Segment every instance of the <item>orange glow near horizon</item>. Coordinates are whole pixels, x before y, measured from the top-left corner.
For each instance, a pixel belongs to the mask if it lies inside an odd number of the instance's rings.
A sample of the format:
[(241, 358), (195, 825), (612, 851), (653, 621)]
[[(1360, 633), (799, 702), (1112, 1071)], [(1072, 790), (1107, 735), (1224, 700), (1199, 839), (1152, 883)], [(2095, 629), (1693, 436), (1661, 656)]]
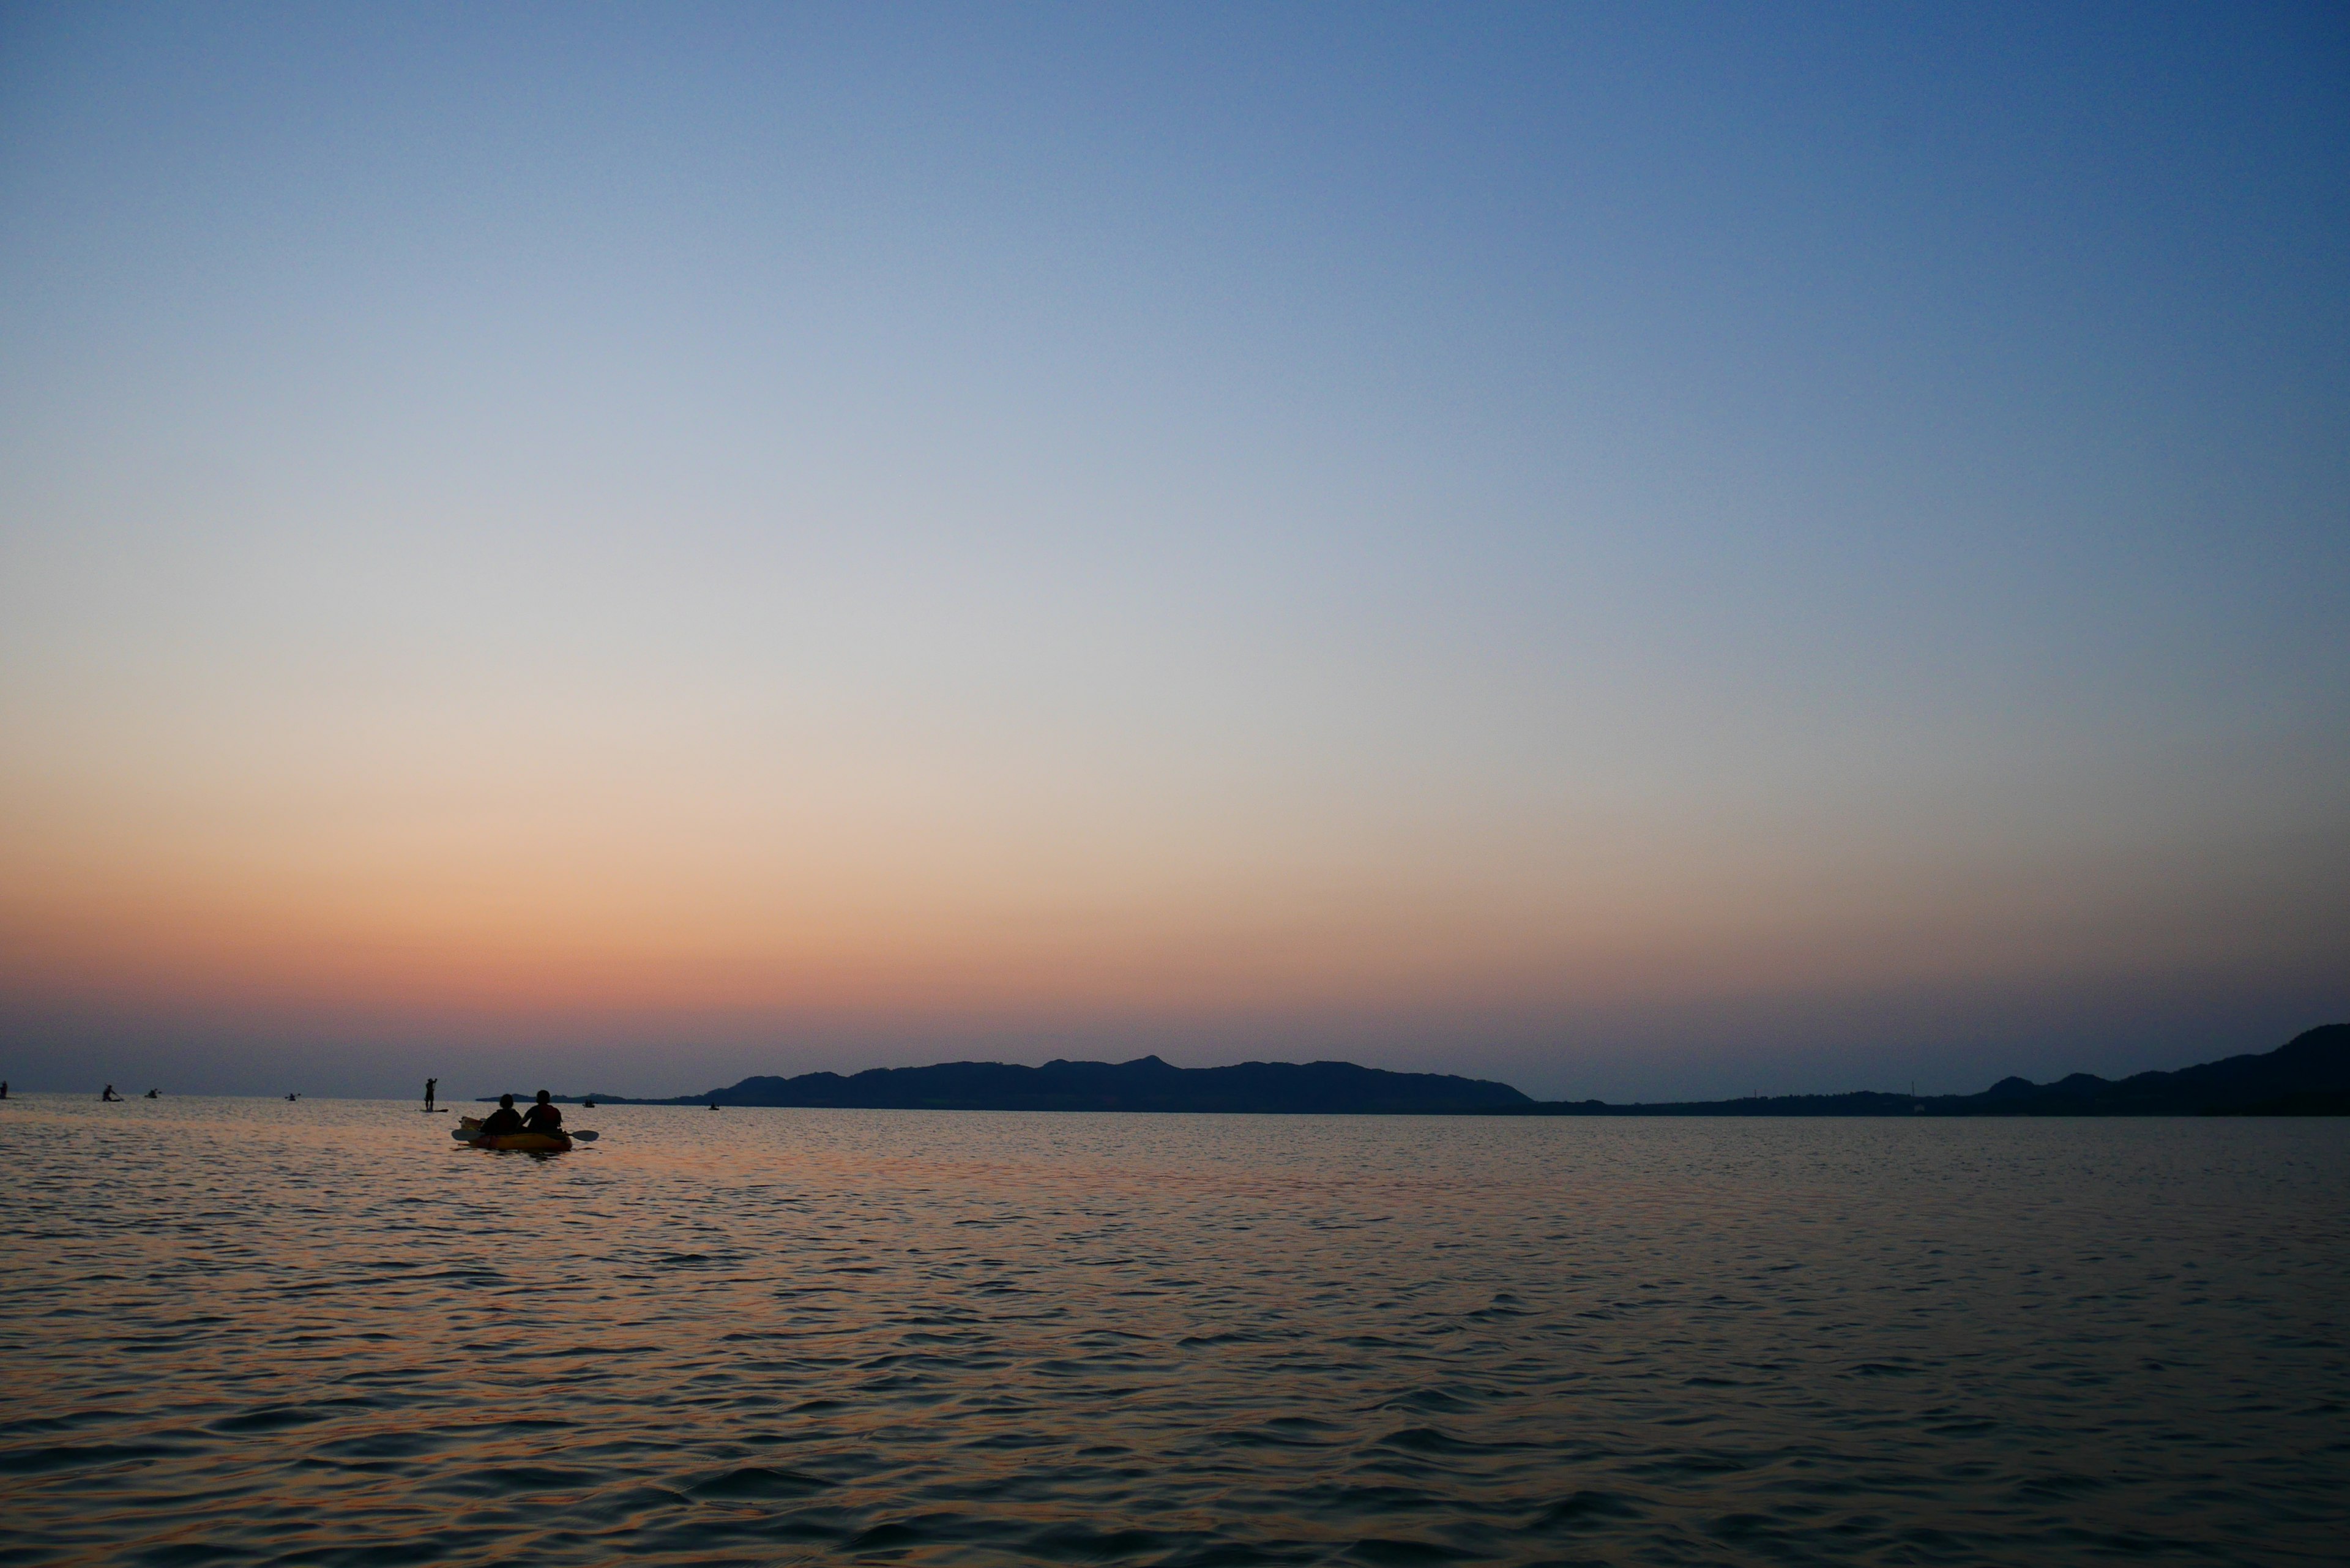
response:
[(1846, 830), (1834, 840), (1794, 816), (1763, 831), (1655, 808), (1461, 821), (1368, 797), (1257, 801), (1253, 815), (1175, 794), (1120, 800), (1117, 810), (1001, 779), (911, 795), (803, 778), (782, 804), (706, 758), (694, 786), (657, 790), (619, 770), (588, 786), (522, 766), (466, 790), (410, 777), (353, 788), (363, 771), (214, 777), (192, 770), (137, 791), (98, 778), (36, 787), (18, 774), (0, 845), (0, 981), (19, 997), (103, 996), (151, 1005), (295, 1005), (527, 1020), (604, 1013), (1028, 1022), (1510, 1008), (1566, 1013), (1578, 1007), (2036, 972), (2210, 949), (2145, 898), (2098, 904), (2057, 876), (1985, 875)]

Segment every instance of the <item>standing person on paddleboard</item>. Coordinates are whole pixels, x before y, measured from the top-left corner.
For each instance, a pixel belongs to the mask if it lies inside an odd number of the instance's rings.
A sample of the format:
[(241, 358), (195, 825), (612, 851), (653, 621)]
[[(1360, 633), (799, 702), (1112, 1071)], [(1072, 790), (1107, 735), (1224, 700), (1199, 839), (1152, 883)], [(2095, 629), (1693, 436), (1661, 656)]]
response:
[(435, 1096), (438, 1081), (437, 1077), (428, 1077), (425, 1086), (423, 1109), (427, 1112), (435, 1110)]

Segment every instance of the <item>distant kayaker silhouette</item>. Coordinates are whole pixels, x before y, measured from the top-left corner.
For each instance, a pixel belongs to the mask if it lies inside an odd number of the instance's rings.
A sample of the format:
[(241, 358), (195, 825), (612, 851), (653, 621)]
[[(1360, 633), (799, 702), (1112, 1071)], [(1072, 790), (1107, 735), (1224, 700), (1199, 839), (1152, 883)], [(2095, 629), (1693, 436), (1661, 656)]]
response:
[(160, 1090), (151, 1087), (143, 1097), (150, 1099), (160, 1099)]
[(427, 1112), (432, 1112), (435, 1108), (435, 1097), (438, 1077), (428, 1077), (425, 1083), (423, 1109)]
[(561, 1135), (562, 1114), (557, 1106), (553, 1106), (550, 1092), (543, 1089), (536, 1093), (536, 1103), (521, 1117), (526, 1130), (553, 1137)]
[(510, 1094), (501, 1095), (498, 1108), (481, 1123), (477, 1137), (484, 1137), (525, 1130), (523, 1116), (514, 1109), (514, 1096)]
[(124, 1097), (118, 1095), (112, 1084), (108, 1084), (103, 1090), (101, 1096), (101, 1102), (115, 1102), (120, 1101)]

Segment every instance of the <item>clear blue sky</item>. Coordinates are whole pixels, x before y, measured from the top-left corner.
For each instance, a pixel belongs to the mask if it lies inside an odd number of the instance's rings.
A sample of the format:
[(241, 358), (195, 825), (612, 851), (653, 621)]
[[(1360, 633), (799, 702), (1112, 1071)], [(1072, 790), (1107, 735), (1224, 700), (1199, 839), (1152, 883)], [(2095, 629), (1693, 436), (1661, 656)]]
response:
[(7, 6), (0, 26), (0, 1071), (23, 1085), (405, 1090), (423, 1073), (676, 1093), (758, 1072), (992, 1056), (1344, 1057), (1618, 1097), (2116, 1072), (2262, 1047), (2350, 1011), (2350, 26), (2343, 7)]

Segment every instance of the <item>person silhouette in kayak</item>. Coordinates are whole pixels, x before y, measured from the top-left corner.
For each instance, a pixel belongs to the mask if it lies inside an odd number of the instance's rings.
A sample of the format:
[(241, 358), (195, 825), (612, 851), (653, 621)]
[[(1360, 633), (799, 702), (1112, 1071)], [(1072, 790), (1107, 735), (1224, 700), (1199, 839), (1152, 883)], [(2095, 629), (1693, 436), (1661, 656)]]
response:
[(107, 1084), (100, 1097), (103, 1102), (116, 1102), (124, 1098), (116, 1092), (114, 1086), (110, 1084)]
[(525, 1126), (521, 1116), (514, 1107), (514, 1096), (510, 1094), (501, 1096), (498, 1109), (493, 1112), (482, 1124), (477, 1137), (488, 1137), (523, 1131)]
[(551, 1137), (561, 1137), (561, 1111), (553, 1104), (550, 1093), (543, 1089), (537, 1092), (535, 1104), (523, 1115), (522, 1120), (525, 1129)]

